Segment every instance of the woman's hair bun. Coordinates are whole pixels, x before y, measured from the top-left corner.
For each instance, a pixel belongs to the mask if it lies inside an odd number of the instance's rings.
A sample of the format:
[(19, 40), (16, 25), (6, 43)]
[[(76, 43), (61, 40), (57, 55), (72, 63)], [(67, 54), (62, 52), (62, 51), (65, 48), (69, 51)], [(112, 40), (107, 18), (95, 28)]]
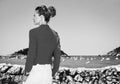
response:
[(49, 12), (52, 18), (53, 17), (56, 15), (56, 10), (53, 6), (49, 6), (48, 9)]
[(40, 15), (44, 15), (47, 11), (47, 7), (44, 5), (42, 5), (35, 8), (35, 10), (39, 12), (37, 13)]

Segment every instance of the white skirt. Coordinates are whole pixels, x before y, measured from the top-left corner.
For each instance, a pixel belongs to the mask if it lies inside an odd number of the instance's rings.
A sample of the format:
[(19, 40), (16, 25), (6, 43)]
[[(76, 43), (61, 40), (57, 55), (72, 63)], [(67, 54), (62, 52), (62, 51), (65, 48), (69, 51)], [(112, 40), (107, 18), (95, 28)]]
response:
[(27, 79), (24, 83), (23, 81), (23, 84), (52, 84), (52, 69), (50, 64), (46, 64), (40, 65), (42, 64), (38, 64), (34, 66), (33, 66)]

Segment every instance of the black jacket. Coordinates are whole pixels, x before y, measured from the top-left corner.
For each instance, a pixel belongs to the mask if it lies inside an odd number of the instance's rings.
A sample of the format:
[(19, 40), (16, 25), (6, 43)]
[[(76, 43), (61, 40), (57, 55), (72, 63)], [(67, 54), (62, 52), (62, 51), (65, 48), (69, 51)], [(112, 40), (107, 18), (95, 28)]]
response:
[[(38, 27), (30, 30), (29, 33), (29, 49), (28, 54), (25, 65), (25, 73), (28, 72), (30, 72), (32, 68), (33, 65), (40, 64), (51, 64), (51, 65), (53, 64), (54, 65), (52, 69), (52, 76), (54, 76), (57, 71), (58, 71), (60, 62), (60, 56), (61, 54), (60, 49), (61, 51), (60, 47), (60, 43), (58, 34), (47, 25), (42, 25)], [(52, 63), (52, 57), (54, 57), (54, 61)]]

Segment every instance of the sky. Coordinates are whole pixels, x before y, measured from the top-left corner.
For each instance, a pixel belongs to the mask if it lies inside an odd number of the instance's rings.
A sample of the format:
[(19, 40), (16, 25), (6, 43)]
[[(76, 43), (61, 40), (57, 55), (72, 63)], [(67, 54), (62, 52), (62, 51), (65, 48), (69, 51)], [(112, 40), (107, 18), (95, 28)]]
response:
[(29, 30), (35, 28), (34, 24), (33, 23), (33, 17), (34, 9), (38, 6), (42, 5), (53, 6), (56, 8), (56, 12), (57, 12), (56, 16), (50, 20), (49, 24), (51, 28), (58, 32), (58, 33), (60, 37), (61, 49), (66, 53), (69, 55), (102, 55), (120, 46), (120, 0), (0, 0), (0, 55), (7, 55), (19, 50), (23, 49), (28, 47), (29, 43)]

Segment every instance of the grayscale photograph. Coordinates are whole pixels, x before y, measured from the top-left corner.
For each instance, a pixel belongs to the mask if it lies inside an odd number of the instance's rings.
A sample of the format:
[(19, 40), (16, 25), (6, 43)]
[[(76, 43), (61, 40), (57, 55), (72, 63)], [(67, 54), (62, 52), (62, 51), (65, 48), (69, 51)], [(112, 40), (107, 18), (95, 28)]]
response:
[(0, 84), (120, 84), (120, 0), (0, 0)]

